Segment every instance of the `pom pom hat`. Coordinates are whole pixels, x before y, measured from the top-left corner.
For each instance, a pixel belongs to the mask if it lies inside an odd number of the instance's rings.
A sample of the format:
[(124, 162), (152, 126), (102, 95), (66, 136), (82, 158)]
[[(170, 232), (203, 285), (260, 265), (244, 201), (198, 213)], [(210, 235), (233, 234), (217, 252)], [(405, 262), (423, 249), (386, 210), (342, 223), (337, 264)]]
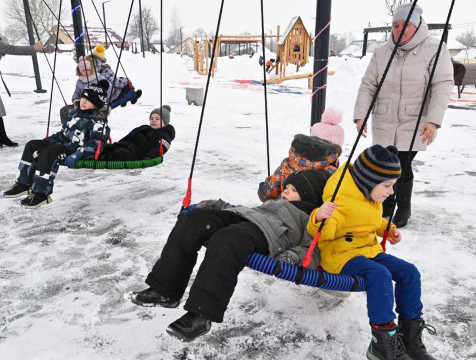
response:
[(99, 58), (100, 60), (105, 61), (106, 61), (105, 52), (105, 48), (102, 44), (98, 44), (93, 51), (93, 56), (95, 56)]
[(159, 115), (164, 123), (166, 124), (164, 125), (169, 125), (170, 121), (170, 117), (171, 107), (168, 105), (163, 105), (162, 108), (157, 108), (151, 111), (149, 118), (154, 114), (154, 113)]
[(343, 128), (338, 124), (342, 122), (342, 113), (334, 108), (327, 108), (323, 113), (321, 118), (321, 122), (314, 124), (311, 128), (311, 136), (318, 137), (322, 139), (327, 140), (342, 147), (344, 140), (344, 132)]
[(398, 179), (401, 174), (401, 167), (398, 155), (398, 149), (393, 146), (383, 147), (380, 145), (373, 145), (363, 151), (355, 161), (350, 172), (355, 182), (367, 199), (372, 200), (370, 194), (374, 187), (383, 182), (389, 180)]

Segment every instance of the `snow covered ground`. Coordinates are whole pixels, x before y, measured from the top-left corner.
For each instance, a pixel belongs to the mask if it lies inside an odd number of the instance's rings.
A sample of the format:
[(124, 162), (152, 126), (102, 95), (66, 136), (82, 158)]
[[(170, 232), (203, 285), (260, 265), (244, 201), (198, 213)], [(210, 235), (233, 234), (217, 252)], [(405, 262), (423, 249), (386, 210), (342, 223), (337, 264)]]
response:
[[(163, 102), (172, 106), (171, 121), (178, 134), (163, 164), (149, 169), (123, 171), (59, 169), (52, 203), (35, 210), (22, 209), (18, 199), (0, 199), (0, 359), (328, 359), (361, 359), (365, 353), (370, 337), (364, 294), (352, 294), (348, 299), (339, 299), (313, 288), (298, 286), (245, 268), (222, 324), (213, 324), (211, 332), (188, 345), (168, 336), (165, 331), (168, 324), (183, 314), (183, 309), (141, 308), (124, 298), (128, 291), (145, 289), (144, 279), (156, 260), (176, 219), (187, 185), (201, 108), (187, 105), (184, 92), (187, 85), (204, 86), (206, 78), (189, 71), (194, 61), (164, 54), (164, 79)], [(476, 277), (475, 273), (476, 165), (476, 111), (448, 109), (443, 127), (430, 151), (417, 155), (412, 219), (403, 232), (403, 243), (389, 248), (389, 252), (415, 263), (421, 271), (423, 286), (424, 318), (438, 330), (437, 336), (424, 335), (428, 349), (438, 359), (472, 359), (476, 357)], [(267, 174), (263, 88), (258, 85), (239, 83), (233, 80), (261, 80), (262, 72), (256, 55), (219, 59), (217, 75), (211, 82), (193, 179), (192, 203), (209, 198), (221, 198), (235, 204), (258, 205), (257, 187)], [(2, 59), (1, 68), (13, 98), (1, 92), (8, 114), (5, 119), (8, 136), (21, 144), (18, 148), (0, 148), (0, 189), (5, 190), (13, 183), (24, 144), (31, 139), (45, 137), (50, 93), (35, 94), (31, 58), (7, 56)], [(279, 86), (268, 94), (271, 172), (286, 155), (294, 135), (299, 133), (309, 134), (311, 104), (306, 79), (284, 83), (296, 92), (279, 92)], [(118, 140), (131, 129), (147, 122), (149, 112), (160, 104), (159, 57), (152, 55), (145, 57), (123, 53), (124, 66), (135, 86), (145, 91), (138, 104), (115, 110), (109, 118), (113, 140)], [(352, 121), (352, 110), (360, 80), (369, 59), (332, 59), (330, 67), (337, 72), (328, 78), (327, 104), (343, 111), (346, 136), (342, 163), (349, 153), (356, 134)], [(57, 77), (68, 102), (75, 85), (74, 62), (70, 54), (58, 54)], [(60, 129), (59, 111), (64, 101), (54, 88), (50, 133)], [(39, 54), (43, 87), (50, 90), (51, 75), (43, 55)], [(362, 139), (358, 151), (372, 144), (370, 139)], [(111, 63), (115, 65), (115, 54), (107, 53)], [(300, 72), (312, 72), (311, 64)], [(53, 65), (53, 53), (47, 57)]]

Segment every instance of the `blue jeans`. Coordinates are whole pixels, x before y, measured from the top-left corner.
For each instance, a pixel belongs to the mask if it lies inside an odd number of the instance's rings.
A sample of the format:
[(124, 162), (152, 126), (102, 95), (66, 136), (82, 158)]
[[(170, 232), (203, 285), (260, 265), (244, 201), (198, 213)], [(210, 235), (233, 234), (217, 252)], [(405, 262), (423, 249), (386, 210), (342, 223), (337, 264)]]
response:
[(340, 273), (346, 275), (358, 275), (363, 276), (366, 280), (367, 303), (368, 315), (371, 323), (380, 325), (389, 323), (396, 317), (393, 311), (394, 301), (394, 294), (392, 280), (395, 281), (395, 293), (396, 311), (401, 319), (413, 319), (421, 317), (423, 306), (421, 302), (421, 289), (420, 274), (418, 270), (414, 265), (389, 254), (381, 253), (372, 259), (361, 256), (355, 257), (348, 261)]

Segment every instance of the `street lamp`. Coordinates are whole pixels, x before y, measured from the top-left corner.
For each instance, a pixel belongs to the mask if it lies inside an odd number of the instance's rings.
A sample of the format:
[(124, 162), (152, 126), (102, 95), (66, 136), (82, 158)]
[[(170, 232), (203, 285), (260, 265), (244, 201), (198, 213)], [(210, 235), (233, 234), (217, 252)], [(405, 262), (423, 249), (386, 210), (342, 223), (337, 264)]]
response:
[(105, 36), (105, 47), (106, 49), (108, 45), (107, 34), (106, 19), (105, 12), (105, 8), (104, 4), (109, 2), (111, 0), (108, 0), (103, 2), (102, 3), (103, 17), (103, 21)]
[[(273, 52), (273, 41), (271, 36), (270, 41), (270, 51)], [(266, 30), (270, 32), (270, 35), (272, 35), (272, 29), (267, 28)]]
[(180, 27), (180, 38), (181, 48), (181, 52), (182, 54), (183, 47), (182, 34), (182, 30), (184, 27), (188, 27), (187, 26), (184, 26)]

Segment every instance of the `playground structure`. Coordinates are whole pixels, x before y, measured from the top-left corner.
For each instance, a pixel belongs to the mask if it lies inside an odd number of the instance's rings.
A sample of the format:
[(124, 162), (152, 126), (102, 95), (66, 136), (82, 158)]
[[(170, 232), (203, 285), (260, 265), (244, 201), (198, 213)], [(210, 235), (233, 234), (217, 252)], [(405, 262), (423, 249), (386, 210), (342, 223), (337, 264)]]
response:
[[(300, 17), (298, 16), (291, 19), (283, 35), (280, 35), (280, 25), (277, 26), (276, 35), (264, 34), (264, 41), (266, 45), (267, 39), (276, 39), (276, 63), (270, 68), (269, 73), (275, 70), (275, 74), (280, 78), (273, 78), (273, 81), (281, 81), (286, 80), (286, 67), (290, 64), (296, 65), (296, 71), (308, 63), (310, 50), (312, 42), (310, 37)], [(215, 51), (214, 65), (211, 74), (213, 78), (217, 65), (219, 56), (247, 53), (251, 55), (258, 51), (258, 45), (262, 43), (262, 35), (219, 35), (216, 42), (218, 51)], [(214, 39), (195, 39), (194, 44), (194, 70), (203, 75), (207, 74), (209, 70), (209, 66), (214, 42)], [(308, 74), (302, 74), (292, 78), (303, 78), (308, 77)], [(244, 46), (244, 50), (242, 53), (242, 46)]]

